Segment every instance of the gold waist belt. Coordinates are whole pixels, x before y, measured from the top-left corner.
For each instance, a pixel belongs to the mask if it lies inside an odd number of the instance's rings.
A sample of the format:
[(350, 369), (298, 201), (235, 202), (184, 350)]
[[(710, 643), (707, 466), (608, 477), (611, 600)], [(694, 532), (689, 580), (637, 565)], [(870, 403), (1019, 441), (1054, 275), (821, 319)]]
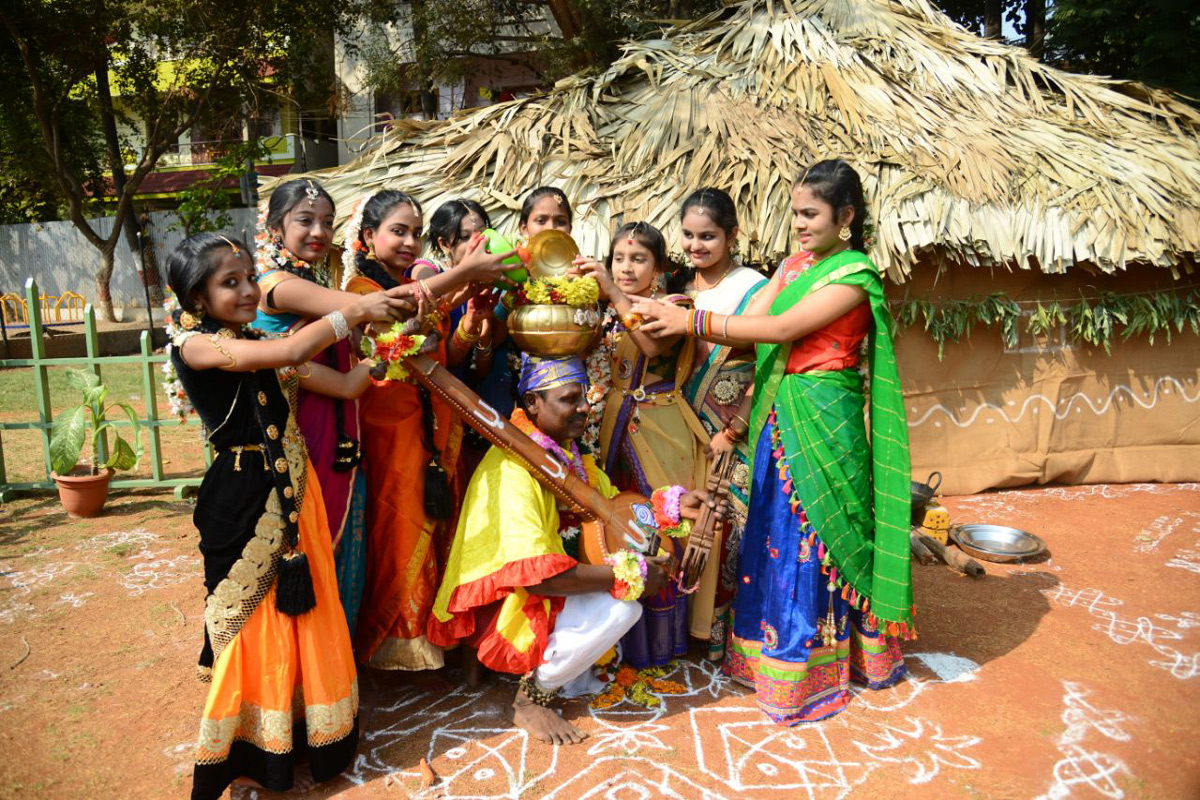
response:
[[(246, 445), (238, 445), (224, 448), (218, 452), (231, 452), (235, 454), (234, 471), (241, 471), (241, 465), (240, 461), (242, 453), (247, 452), (256, 452), (265, 453), (266, 449), (264, 445), (260, 444), (250, 444)], [(265, 455), (264, 456), (264, 471), (269, 469)]]

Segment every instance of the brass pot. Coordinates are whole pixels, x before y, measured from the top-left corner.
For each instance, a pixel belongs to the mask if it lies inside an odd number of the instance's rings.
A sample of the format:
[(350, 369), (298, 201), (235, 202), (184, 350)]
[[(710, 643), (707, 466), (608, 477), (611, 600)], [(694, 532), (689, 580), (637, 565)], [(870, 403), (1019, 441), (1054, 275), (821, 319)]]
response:
[(537, 305), (531, 304), (518, 307), (512, 312), (507, 321), (509, 332), (518, 347), (532, 355), (544, 357), (559, 357), (577, 355), (591, 347), (599, 332), (599, 325), (586, 325), (575, 322), (576, 312), (582, 310), (565, 304), (553, 305)]

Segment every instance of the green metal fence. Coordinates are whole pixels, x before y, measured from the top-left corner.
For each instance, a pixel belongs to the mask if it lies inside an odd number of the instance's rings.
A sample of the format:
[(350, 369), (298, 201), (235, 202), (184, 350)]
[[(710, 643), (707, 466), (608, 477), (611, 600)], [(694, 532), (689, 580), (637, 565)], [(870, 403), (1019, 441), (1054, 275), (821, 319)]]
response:
[[(53, 420), (48, 370), (55, 367), (84, 367), (101, 379), (104, 365), (135, 364), (140, 366), (141, 383), (146, 402), (146, 413), (139, 421), (146, 440), (142, 452), (143, 458), (149, 458), (151, 478), (121, 478), (118, 472), (109, 485), (113, 488), (172, 487), (177, 497), (199, 484), (202, 475), (184, 478), (166, 478), (163, 467), (160, 428), (181, 424), (173, 415), (163, 419), (159, 417), (156, 387), (166, 355), (154, 353), (149, 331), (141, 332), (139, 354), (127, 356), (99, 356), (99, 341), (94, 310), (90, 304), (85, 308), (83, 332), (87, 356), (81, 357), (47, 358), (39, 290), (33, 278), (26, 280), (25, 293), (28, 306), (31, 359), (0, 359), (0, 368), (33, 367), (35, 404), (38, 416), (36, 421), (0, 422), (0, 502), (20, 493), (56, 489), (51, 476), (50, 443)], [(44, 464), (44, 481), (8, 483), (3, 447), (3, 434), (6, 430), (38, 430)], [(127, 418), (108, 420), (116, 426), (133, 427)], [(98, 459), (107, 458), (107, 441), (101, 440)], [(203, 447), (205, 464), (212, 462), (209, 448)], [(193, 416), (186, 423), (196, 427), (200, 422)]]

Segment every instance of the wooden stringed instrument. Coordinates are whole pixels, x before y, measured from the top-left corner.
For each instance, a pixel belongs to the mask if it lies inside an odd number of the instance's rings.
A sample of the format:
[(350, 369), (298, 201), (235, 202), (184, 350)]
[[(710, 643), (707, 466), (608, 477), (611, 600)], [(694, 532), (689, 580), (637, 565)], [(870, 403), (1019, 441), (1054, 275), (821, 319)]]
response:
[(583, 481), (566, 465), (553, 458), (542, 448), (436, 361), (424, 354), (406, 358), (405, 363), (414, 378), (450, 405), (456, 414), (487, 439), (513, 457), (570, 509), (581, 516), (580, 562), (591, 564), (604, 564), (604, 556), (622, 549), (630, 549), (650, 555), (658, 553), (659, 535), (651, 503), (637, 492), (623, 492), (610, 499)]
[(728, 496), (734, 470), (739, 462), (732, 449), (717, 454), (711, 463), (704, 488), (714, 502), (703, 504), (693, 525), (681, 564), (681, 584), (685, 591), (693, 591), (698, 586), (714, 542), (716, 528), (723, 518), (718, 509), (722, 500)]

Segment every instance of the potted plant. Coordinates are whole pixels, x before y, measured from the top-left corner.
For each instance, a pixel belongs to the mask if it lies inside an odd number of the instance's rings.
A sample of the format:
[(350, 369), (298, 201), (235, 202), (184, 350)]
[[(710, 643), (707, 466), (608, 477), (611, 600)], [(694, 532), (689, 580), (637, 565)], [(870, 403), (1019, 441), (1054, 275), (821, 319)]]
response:
[[(62, 414), (55, 422), (50, 443), (52, 475), (58, 487), (61, 502), (70, 517), (90, 517), (99, 513), (106, 502), (110, 478), (114, 470), (126, 470), (135, 467), (140, 457), (140, 427), (136, 412), (126, 403), (105, 404), (109, 390), (94, 373), (80, 369), (72, 369), (67, 372), (67, 383), (81, 392), (83, 401), (75, 408)], [(118, 433), (112, 423), (106, 421), (106, 412), (119, 407), (128, 417), (133, 427), (133, 440), (137, 445), (136, 449)], [(98, 448), (101, 435), (112, 430), (111, 453), (103, 464), (98, 463)], [(91, 425), (91, 458), (88, 464), (78, 463)]]

